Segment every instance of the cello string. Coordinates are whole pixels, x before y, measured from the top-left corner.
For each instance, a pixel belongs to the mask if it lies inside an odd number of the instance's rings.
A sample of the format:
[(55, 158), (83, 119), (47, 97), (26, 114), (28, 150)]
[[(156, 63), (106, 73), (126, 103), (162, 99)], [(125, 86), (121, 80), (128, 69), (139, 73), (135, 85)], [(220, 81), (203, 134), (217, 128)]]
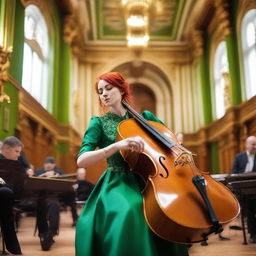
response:
[(150, 132), (166, 146), (167, 146), (171, 151), (173, 147), (176, 146), (189, 153), (191, 152), (187, 150), (187, 149), (173, 141), (168, 138), (158, 130), (149, 123), (133, 109), (130, 107), (128, 103), (123, 100), (122, 102), (127, 109), (130, 114), (135, 117), (136, 120), (147, 129), (151, 131)]

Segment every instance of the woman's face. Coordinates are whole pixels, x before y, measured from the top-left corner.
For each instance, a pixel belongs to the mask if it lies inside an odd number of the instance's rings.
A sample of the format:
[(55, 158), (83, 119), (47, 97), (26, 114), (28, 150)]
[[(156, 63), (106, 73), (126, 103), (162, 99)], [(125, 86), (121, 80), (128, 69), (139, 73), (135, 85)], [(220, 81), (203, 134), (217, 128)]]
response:
[(98, 92), (100, 99), (105, 106), (112, 107), (121, 102), (122, 98), (122, 94), (118, 88), (110, 84), (104, 80), (100, 80), (98, 84)]

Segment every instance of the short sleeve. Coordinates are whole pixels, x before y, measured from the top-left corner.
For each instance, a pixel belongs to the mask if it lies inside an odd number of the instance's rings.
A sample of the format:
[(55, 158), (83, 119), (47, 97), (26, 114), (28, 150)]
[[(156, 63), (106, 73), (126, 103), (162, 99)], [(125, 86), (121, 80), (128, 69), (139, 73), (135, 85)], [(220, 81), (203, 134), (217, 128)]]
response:
[(101, 136), (101, 127), (99, 117), (92, 117), (89, 124), (88, 128), (85, 133), (84, 136), (80, 150), (78, 156), (85, 152), (92, 151), (99, 145), (99, 143)]
[(150, 111), (144, 110), (146, 111), (143, 111), (142, 115), (146, 120), (150, 121), (154, 121), (162, 124), (166, 126), (165, 124), (152, 113)]

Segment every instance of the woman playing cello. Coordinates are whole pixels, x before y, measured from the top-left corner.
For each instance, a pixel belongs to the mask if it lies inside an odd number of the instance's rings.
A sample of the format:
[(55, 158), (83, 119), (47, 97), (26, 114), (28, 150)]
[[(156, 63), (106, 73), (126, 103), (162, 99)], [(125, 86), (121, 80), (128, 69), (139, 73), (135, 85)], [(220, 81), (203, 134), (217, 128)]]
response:
[[(99, 180), (89, 198), (81, 214), (77, 224), (76, 235), (76, 256), (102, 255), (109, 256), (143, 255), (148, 256), (166, 255), (173, 256), (184, 256), (188, 255), (187, 249), (186, 245), (173, 243), (161, 238), (151, 231), (147, 224), (143, 214), (143, 200), (141, 192), (145, 184), (138, 174), (131, 172), (127, 162), (122, 157), (119, 150), (127, 150), (139, 153), (143, 151), (144, 147), (144, 141), (138, 136), (124, 139), (116, 143), (117, 128), (120, 122), (131, 118), (122, 104), (122, 100), (129, 102), (130, 98), (130, 94), (129, 85), (122, 75), (116, 72), (112, 72), (101, 75), (94, 86), (99, 97), (101, 106), (107, 108), (108, 112), (104, 115), (99, 117), (92, 117), (84, 137), (77, 162), (78, 166), (85, 168), (96, 163), (106, 157), (108, 164), (107, 169)], [(163, 123), (148, 111), (144, 111), (141, 115), (147, 120)], [(97, 146), (100, 150), (95, 150)]]

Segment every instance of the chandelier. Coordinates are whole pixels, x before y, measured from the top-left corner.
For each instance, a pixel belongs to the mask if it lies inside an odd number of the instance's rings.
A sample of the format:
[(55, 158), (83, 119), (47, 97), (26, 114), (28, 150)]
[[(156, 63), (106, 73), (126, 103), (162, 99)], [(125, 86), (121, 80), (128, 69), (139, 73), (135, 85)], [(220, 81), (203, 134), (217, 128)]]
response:
[(153, 0), (122, 0), (122, 5), (124, 6), (125, 10), (125, 16), (127, 28), (127, 45), (130, 47), (135, 48), (139, 48), (139, 49), (147, 46), (148, 45), (149, 37), (148, 31), (149, 19), (149, 9), (151, 5), (152, 1)]

